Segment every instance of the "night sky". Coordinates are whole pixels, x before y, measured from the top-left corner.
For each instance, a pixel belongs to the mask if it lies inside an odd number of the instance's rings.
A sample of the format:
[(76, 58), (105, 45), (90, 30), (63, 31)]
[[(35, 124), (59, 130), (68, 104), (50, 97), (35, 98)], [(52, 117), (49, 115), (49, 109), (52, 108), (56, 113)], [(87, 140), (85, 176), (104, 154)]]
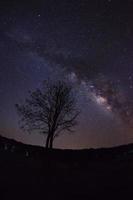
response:
[(52, 82), (65, 79), (72, 83), (75, 89), (79, 108), (81, 112), (79, 119), (79, 123), (75, 130), (75, 133), (70, 134), (66, 133), (61, 135), (54, 141), (55, 147), (62, 148), (80, 148), (103, 147), (119, 145), (133, 142), (133, 45), (133, 0), (64, 0), (56, 1), (58, 0), (14, 1), (10, 1), (4, 0), (0, 2), (0, 131), (1, 135), (27, 143), (38, 145), (45, 145), (45, 139), (42, 135), (23, 133), (20, 129), (18, 123), (19, 119), (14, 104), (23, 102), (29, 91), (40, 87), (43, 80), (48, 79)]

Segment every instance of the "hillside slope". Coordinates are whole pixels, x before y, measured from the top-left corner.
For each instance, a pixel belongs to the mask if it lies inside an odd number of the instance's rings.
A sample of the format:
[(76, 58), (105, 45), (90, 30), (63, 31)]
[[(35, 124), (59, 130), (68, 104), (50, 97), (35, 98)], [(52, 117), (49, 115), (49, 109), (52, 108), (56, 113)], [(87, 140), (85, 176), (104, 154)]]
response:
[(82, 199), (80, 200), (89, 199), (129, 199), (133, 197), (132, 187), (133, 181), (133, 158), (132, 154), (133, 150), (133, 145), (126, 145), (114, 148), (82, 150), (55, 150), (47, 152), (44, 148), (30, 145), (26, 145), (0, 136), (0, 199), (59, 199)]

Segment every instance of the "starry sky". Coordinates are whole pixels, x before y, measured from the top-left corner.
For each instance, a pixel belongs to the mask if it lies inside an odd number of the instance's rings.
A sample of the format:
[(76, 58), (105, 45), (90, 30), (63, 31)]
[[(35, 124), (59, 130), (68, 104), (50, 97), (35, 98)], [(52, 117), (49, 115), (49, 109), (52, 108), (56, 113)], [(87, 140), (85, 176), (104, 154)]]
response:
[(23, 133), (18, 124), (19, 119), (14, 104), (23, 102), (27, 96), (29, 90), (33, 90), (41, 86), (42, 81), (48, 79), (52, 82), (65, 79), (72, 83), (75, 89), (78, 106), (81, 111), (78, 125), (75, 129), (75, 133), (70, 134), (66, 133), (61, 135), (54, 141), (54, 146), (60, 148), (79, 148), (106, 147), (129, 143), (133, 143), (133, 51), (133, 0), (58, 0), (46, 0), (26, 1), (2, 0), (0, 3), (0, 131), (1, 135), (27, 143), (38, 145), (45, 145), (45, 139), (43, 135)]

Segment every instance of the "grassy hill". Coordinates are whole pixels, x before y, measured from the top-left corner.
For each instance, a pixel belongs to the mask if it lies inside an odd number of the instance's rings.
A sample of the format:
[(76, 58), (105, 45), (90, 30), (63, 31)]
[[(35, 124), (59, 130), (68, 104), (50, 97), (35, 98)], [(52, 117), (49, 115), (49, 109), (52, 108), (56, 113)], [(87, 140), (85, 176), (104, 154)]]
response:
[(9, 139), (0, 136), (0, 199), (59, 199), (82, 199), (80, 200), (89, 199), (132, 199), (133, 195), (133, 144), (111, 148), (76, 150), (63, 150), (55, 149), (51, 151), (46, 151), (44, 148), (36, 146), (28, 145)]

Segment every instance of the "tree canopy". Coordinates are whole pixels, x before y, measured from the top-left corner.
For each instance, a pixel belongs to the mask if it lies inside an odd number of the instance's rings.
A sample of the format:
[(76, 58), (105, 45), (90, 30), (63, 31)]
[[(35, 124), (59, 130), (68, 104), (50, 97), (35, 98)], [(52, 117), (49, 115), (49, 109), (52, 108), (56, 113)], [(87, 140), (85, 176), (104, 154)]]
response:
[(40, 89), (36, 89), (35, 91), (31, 92), (30, 93), (29, 97), (25, 100), (24, 104), (16, 104), (16, 107), (21, 120), (21, 128), (28, 131), (33, 131), (35, 130), (47, 135), (46, 142), (46, 148), (52, 148), (53, 146), (53, 142), (54, 138), (64, 131), (73, 131), (72, 129), (77, 123), (77, 118), (79, 114), (79, 112), (76, 105), (76, 100), (73, 94), (73, 90), (72, 86), (71, 86), (65, 82), (61, 81), (54, 83), (46, 82), (45, 80), (44, 85), (44, 87)]

